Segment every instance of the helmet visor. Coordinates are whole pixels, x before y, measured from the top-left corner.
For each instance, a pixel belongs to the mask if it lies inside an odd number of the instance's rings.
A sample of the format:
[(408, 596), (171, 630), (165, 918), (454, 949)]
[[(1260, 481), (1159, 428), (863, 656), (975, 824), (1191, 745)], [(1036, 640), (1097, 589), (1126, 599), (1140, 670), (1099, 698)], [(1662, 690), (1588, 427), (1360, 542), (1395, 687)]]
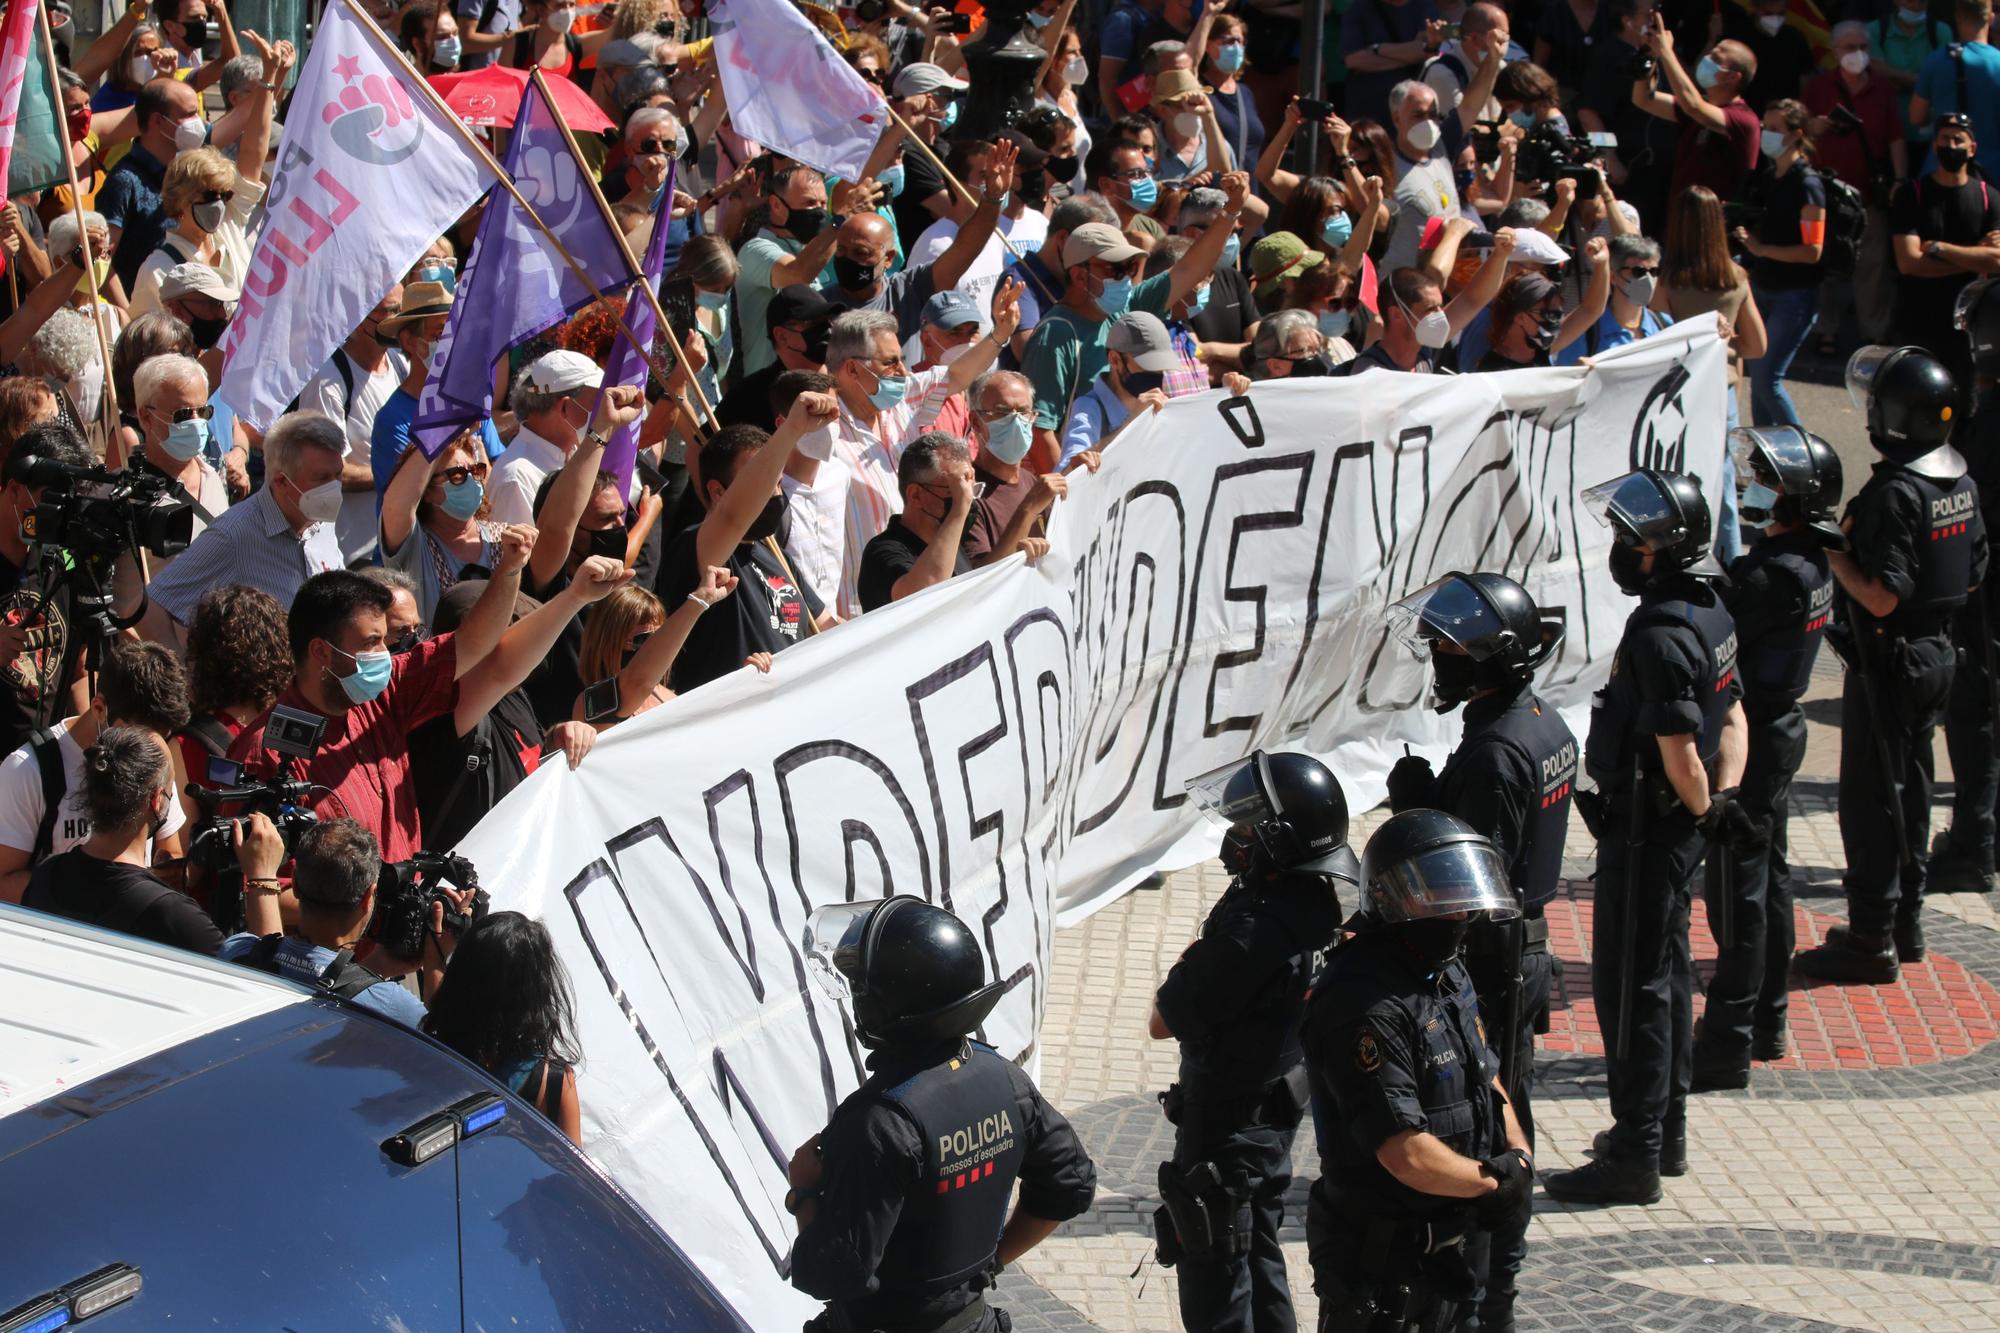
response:
[(1260, 750), (1247, 759), (1232, 762), (1188, 781), (1185, 787), (1189, 797), (1208, 819), (1226, 829), (1241, 823), (1260, 824), (1277, 814), (1266, 795), (1267, 785), (1258, 770), (1263, 757)]
[(1613, 529), (1614, 533), (1637, 544), (1652, 544), (1652, 539), (1678, 529), (1682, 525), (1679, 513), (1657, 483), (1643, 472), (1633, 472), (1585, 490), (1579, 497), (1581, 506), (1601, 524)]
[(1490, 602), (1471, 581), (1453, 572), (1394, 603), (1385, 613), (1389, 629), (1420, 661), (1429, 657), (1433, 641), (1447, 639), (1478, 661), (1491, 656), (1508, 628)]
[(1881, 344), (1874, 344), (1859, 348), (1851, 357), (1845, 372), (1845, 383), (1855, 409), (1866, 417), (1873, 386), (1886, 364), (1902, 349)]
[(1760, 485), (1769, 490), (1774, 488), (1802, 499), (1810, 499), (1817, 473), (1810, 448), (1808, 434), (1798, 426), (1766, 426), (1733, 430), (1728, 440), (1737, 465), (1736, 484), (1740, 495), (1750, 486)]
[(1377, 874), (1367, 888), (1372, 908), (1382, 921), (1389, 924), (1447, 916), (1461, 912), (1489, 913), (1495, 919), (1508, 919), (1519, 914), (1500, 855), (1485, 842), (1461, 842), (1433, 848)]
[(1973, 331), (1973, 317), (1980, 304), (1994, 287), (2000, 283), (2000, 279), (1990, 275), (1978, 279), (1962, 288), (1957, 296), (1953, 320), (1954, 328), (1961, 332), (1969, 333)]
[(833, 904), (816, 909), (807, 920), (803, 936), (803, 951), (809, 969), (815, 981), (826, 994), (837, 1000), (850, 1000), (863, 989), (862, 947), (870, 917), (886, 900), (870, 900), (861, 902)]

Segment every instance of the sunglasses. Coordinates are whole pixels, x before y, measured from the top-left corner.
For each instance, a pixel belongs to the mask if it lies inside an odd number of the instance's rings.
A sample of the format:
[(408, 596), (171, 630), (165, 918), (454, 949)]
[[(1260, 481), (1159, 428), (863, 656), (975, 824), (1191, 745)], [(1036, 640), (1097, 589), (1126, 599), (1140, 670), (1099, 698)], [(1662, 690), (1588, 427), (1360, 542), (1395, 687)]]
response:
[(234, 195), (233, 189), (222, 191), (205, 191), (201, 200), (206, 203), (214, 203), (218, 202), (227, 203), (233, 201)]
[(671, 156), (675, 153), (675, 143), (671, 141), (665, 141), (657, 139), (649, 139), (639, 143), (637, 152), (641, 155), (654, 155), (663, 154)]
[[(987, 484), (983, 482), (974, 482), (971, 486), (971, 500), (977, 501), (983, 498), (987, 490)], [(949, 500), (951, 494), (948, 488), (943, 490), (927, 485), (922, 488), (929, 493), (943, 499)]]
[(453, 466), (442, 470), (438, 475), (447, 485), (456, 486), (462, 485), (469, 479), (485, 479), (489, 472), (489, 464), (477, 463), (470, 466)]
[(210, 421), (214, 414), (214, 407), (208, 403), (193, 407), (184, 407), (172, 410), (170, 420), (175, 423), (181, 423), (193, 420)]

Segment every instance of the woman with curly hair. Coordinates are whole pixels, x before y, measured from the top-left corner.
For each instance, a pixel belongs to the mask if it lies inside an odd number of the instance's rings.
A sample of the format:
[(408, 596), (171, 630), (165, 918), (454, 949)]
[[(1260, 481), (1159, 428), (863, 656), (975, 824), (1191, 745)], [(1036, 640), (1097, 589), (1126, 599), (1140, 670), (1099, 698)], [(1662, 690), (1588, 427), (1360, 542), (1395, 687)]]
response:
[(207, 591), (198, 602), (186, 639), (191, 719), (177, 737), (187, 774), (194, 781), (205, 782), (209, 757), (226, 755), (235, 737), (270, 708), (294, 675), (285, 608), (267, 592), (245, 585), (230, 585)]
[(474, 568), (491, 572), (499, 556), (502, 526), (488, 520), (492, 504), (485, 488), (490, 469), (483, 441), (477, 433), (468, 429), (427, 460), (415, 440), (407, 447), (384, 493), (380, 522), (380, 548), (384, 566), (406, 573), (416, 585), (419, 614), (425, 624), (433, 622), (440, 596)]

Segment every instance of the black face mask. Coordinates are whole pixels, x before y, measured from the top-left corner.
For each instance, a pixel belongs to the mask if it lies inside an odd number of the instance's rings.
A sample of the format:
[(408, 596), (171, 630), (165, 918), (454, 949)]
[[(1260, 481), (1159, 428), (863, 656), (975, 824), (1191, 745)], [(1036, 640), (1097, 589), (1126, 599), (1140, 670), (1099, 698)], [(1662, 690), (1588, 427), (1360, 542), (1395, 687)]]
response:
[(802, 242), (810, 242), (824, 227), (827, 217), (826, 209), (821, 208), (807, 209), (790, 209), (784, 227), (794, 238)]
[(1964, 168), (1971, 157), (1969, 151), (1962, 147), (1945, 147), (1941, 146), (1934, 149), (1939, 166), (1946, 171), (1955, 172)]
[(1138, 396), (1150, 391), (1162, 388), (1165, 376), (1159, 372), (1132, 372), (1121, 377), (1121, 382), (1126, 392), (1134, 396)]
[(1642, 569), (1643, 555), (1635, 548), (1618, 541), (1612, 547), (1609, 563), (1610, 571), (1618, 587), (1627, 594), (1638, 595), (1647, 584), (1647, 576)]
[(1334, 368), (1330, 359), (1323, 354), (1319, 354), (1312, 357), (1292, 360), (1289, 378), (1316, 378), (1330, 376)]
[(228, 324), (227, 318), (196, 318), (189, 321), (189, 326), (193, 339), (198, 347), (204, 349), (213, 348), (219, 341)]
[(1066, 157), (1051, 157), (1047, 159), (1045, 170), (1047, 180), (1066, 184), (1074, 180), (1079, 167), (1079, 159), (1073, 155)]
[(1426, 966), (1433, 971), (1441, 971), (1458, 955), (1471, 924), (1469, 919), (1432, 918), (1405, 923), (1397, 927), (1410, 951)]
[(805, 342), (804, 353), (814, 365), (825, 365), (830, 344), (830, 327), (822, 325), (809, 330), (803, 335)]
[(1538, 353), (1546, 353), (1551, 347), (1560, 327), (1560, 318), (1546, 318), (1537, 320), (1525, 337), (1528, 348)]
[(621, 561), (625, 558), (627, 543), (627, 530), (621, 525), (614, 525), (604, 529), (591, 531), (587, 534), (588, 546), (588, 555), (610, 557)]
[(204, 19), (192, 18), (183, 21), (185, 40), (190, 48), (197, 48), (206, 44), (209, 39), (208, 22)]
[(772, 495), (744, 534), (743, 541), (747, 543), (758, 543), (768, 538), (778, 536), (785, 513), (785, 498), (781, 495)]
[(881, 270), (879, 265), (869, 264), (865, 265), (836, 253), (832, 261), (835, 281), (842, 289), (857, 290), (872, 286), (877, 280)]
[(1442, 653), (1434, 650), (1432, 654), (1433, 689), (1436, 711), (1445, 712), (1470, 699), (1478, 687), (1478, 664), (1469, 656), (1453, 653)]
[(1023, 173), (1017, 181), (1015, 187), (1015, 194), (1031, 207), (1037, 205), (1046, 199), (1049, 181), (1049, 177), (1044, 169), (1032, 169)]

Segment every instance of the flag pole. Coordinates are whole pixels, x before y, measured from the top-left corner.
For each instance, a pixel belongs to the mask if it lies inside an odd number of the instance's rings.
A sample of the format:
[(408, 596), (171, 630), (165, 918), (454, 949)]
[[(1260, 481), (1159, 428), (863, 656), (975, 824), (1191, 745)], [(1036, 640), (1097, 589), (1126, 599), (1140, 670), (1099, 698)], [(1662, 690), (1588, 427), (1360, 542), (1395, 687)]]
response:
[[(972, 195), (967, 186), (955, 176), (933, 150), (885, 99), (883, 107), (892, 120), (956, 191), (964, 202), (977, 208), (981, 202)], [(1058, 294), (1050, 292), (1045, 283), (1028, 266), (1024, 257), (1001, 230), (996, 222), (994, 234), (1007, 251), (1042, 291), (1044, 298), (1055, 304), (1059, 300)]]
[(37, 19), (44, 59), (47, 65), (60, 154), (66, 170), (86, 276), (92, 279), (89, 315), (101, 356), (103, 385), (99, 407), (105, 430), (106, 461), (110, 462), (117, 440), (118, 405), (112, 367), (111, 350), (104, 325), (98, 288), (95, 283), (96, 271), (74, 157), (62, 103), (60, 75), (45, 3), (37, 5)]
[[(606, 295), (542, 219), (501, 164), (449, 107), (431, 84), (409, 64), (406, 56), (388, 38), (368, 13), (354, 0), (342, 0), (343, 4), (361, 24), (373, 41), (407, 72), (422, 94), (454, 129), (519, 205), (532, 225), (544, 235), (571, 271), (597, 301), (608, 301)], [(636, 347), (641, 344), (620, 315), (616, 320), (617, 326)], [(648, 373), (666, 390), (665, 380), (647, 359)]]
[[(720, 432), (722, 426), (698, 379), (675, 330), (665, 313), (651, 280), (638, 263), (622, 228), (613, 216), (596, 177), (586, 166), (572, 132), (548, 87), (540, 67), (536, 66), (529, 72), (529, 77), (554, 119), (573, 158), (578, 171), (627, 262), (639, 276), (634, 288), (643, 292), (655, 315), (658, 329), (662, 331), (711, 429)], [(650, 365), (650, 349), (632, 339), (634, 348)], [(671, 222), (672, 202), (670, 194), (666, 201), (667, 225)], [(670, 172), (666, 188), (671, 189), (674, 173)], [(662, 225), (660, 218), (655, 216), (655, 225)]]
[(1055, 21), (1048, 30), (1047, 47), (1044, 59), (1036, 74), (1034, 82), (1030, 87), (1037, 96), (1055, 61), (1056, 53), (1060, 48), (1060, 38), (1068, 28), (1075, 6), (1075, 0), (1066, 0), (1059, 8)]

